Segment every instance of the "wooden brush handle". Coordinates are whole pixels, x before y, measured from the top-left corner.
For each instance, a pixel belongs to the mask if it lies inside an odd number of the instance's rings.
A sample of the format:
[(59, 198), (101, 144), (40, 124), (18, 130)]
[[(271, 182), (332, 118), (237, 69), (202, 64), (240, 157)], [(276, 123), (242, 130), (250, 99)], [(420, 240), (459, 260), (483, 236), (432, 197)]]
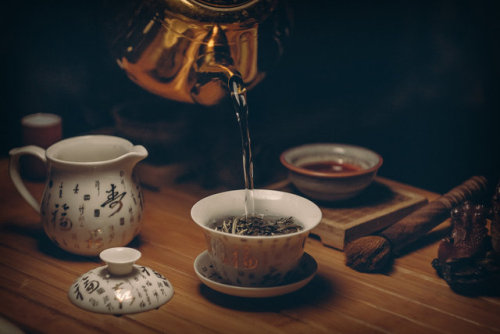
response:
[(487, 179), (482, 176), (474, 176), (442, 196), (410, 214), (385, 230), (379, 234), (386, 238), (391, 244), (393, 254), (397, 254), (400, 250), (413, 242), (422, 236), (449, 217), (450, 211), (453, 207), (467, 200), (483, 196), (487, 191)]

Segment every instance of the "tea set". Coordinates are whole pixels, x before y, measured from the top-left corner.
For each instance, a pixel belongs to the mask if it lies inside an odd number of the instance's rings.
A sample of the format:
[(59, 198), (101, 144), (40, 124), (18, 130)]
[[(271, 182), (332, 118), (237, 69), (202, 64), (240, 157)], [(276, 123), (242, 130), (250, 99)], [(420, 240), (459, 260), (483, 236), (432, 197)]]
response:
[[(148, 153), (144, 147), (119, 137), (103, 135), (89, 135), (62, 139), (45, 150), (33, 145), (12, 149), (9, 170), (13, 183), (21, 195), (33, 209), (40, 214), (42, 224), (47, 235), (55, 244), (66, 251), (83, 256), (99, 256), (107, 265), (92, 270), (79, 277), (70, 288), (68, 295), (72, 302), (83, 309), (99, 313), (122, 314), (140, 312), (158, 308), (173, 297), (173, 286), (163, 275), (150, 268), (134, 264), (140, 257), (140, 251), (125, 246), (141, 231), (144, 204), (141, 185), (134, 171), (136, 164), (147, 157)], [(301, 231), (288, 234), (271, 236), (246, 236), (230, 234), (213, 229), (209, 224), (216, 217), (244, 214), (248, 189), (222, 192), (203, 198), (192, 207), (191, 218), (200, 228), (205, 236), (207, 249), (194, 260), (194, 271), (203, 283), (214, 290), (234, 296), (259, 298), (286, 294), (304, 287), (314, 276), (317, 270), (317, 264), (313, 257), (304, 251), (305, 242), (310, 232), (320, 223), (322, 216), (320, 208), (312, 201), (304, 197), (283, 191), (259, 189), (253, 189), (254, 209), (256, 213), (275, 216), (293, 216), (305, 226)], [(36, 200), (25, 185), (21, 177), (19, 161), (23, 155), (32, 155), (44, 162), (48, 171), (41, 203)]]
[[(68, 297), (75, 305), (89, 311), (113, 314), (135, 313), (158, 308), (172, 298), (174, 291), (171, 283), (161, 274), (148, 267), (134, 264), (141, 256), (138, 250), (126, 247), (141, 231), (144, 203), (141, 185), (134, 171), (136, 164), (148, 156), (146, 148), (119, 137), (103, 135), (87, 135), (60, 140), (46, 149), (33, 145), (12, 149), (9, 170), (14, 185), (24, 199), (38, 213), (47, 236), (63, 250), (83, 256), (98, 256), (107, 264), (92, 270), (79, 277), (69, 289)], [(283, 45), (289, 34), (289, 20), (285, 2), (277, 0), (233, 1), (221, 5), (219, 1), (168, 0), (164, 1), (137, 1), (135, 6), (125, 6), (131, 13), (119, 13), (112, 46), (118, 64), (133, 81), (150, 92), (172, 100), (208, 106), (218, 104), (227, 93), (227, 79), (238, 78), (249, 89), (262, 79), (273, 61), (281, 56)], [(277, 236), (244, 236), (227, 234), (210, 228), (208, 222), (218, 216), (245, 213), (247, 190), (228, 191), (203, 198), (192, 207), (191, 217), (206, 236), (207, 248), (194, 260), (194, 270), (202, 282), (219, 292), (242, 297), (268, 297), (289, 293), (305, 286), (316, 274), (317, 264), (312, 256), (303, 251), (309, 232), (321, 222), (322, 214), (318, 206), (310, 200), (298, 195), (281, 191), (257, 189), (253, 191), (255, 213), (295, 217), (305, 226), (301, 231)], [(282, 162), (290, 171), (290, 178), (303, 194), (313, 199), (334, 200), (346, 195), (325, 197), (319, 186), (326, 180), (335, 183), (326, 190), (331, 192), (339, 183), (344, 188), (352, 182), (359, 182), (353, 191), (359, 192), (371, 182), (382, 161), (377, 154), (353, 147), (327, 148), (322, 146), (289, 151), (282, 156)], [(310, 152), (314, 157), (319, 151), (328, 158), (366, 160), (366, 165), (353, 177), (346, 175), (332, 177), (304, 171), (300, 165)], [(20, 160), (22, 156), (35, 157), (45, 164), (47, 175), (42, 200), (38, 202), (21, 179)]]

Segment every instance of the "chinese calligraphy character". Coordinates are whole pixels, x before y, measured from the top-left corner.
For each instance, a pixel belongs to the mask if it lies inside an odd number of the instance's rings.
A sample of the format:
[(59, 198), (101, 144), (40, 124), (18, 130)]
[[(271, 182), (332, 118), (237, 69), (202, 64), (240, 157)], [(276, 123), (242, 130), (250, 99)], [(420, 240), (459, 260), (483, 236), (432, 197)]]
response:
[[(62, 230), (71, 230), (72, 226), (72, 222), (71, 221), (67, 216), (67, 211), (69, 208), (69, 207), (65, 202), (61, 207), (63, 210), (60, 215), (59, 224), (59, 228)], [(57, 209), (57, 204), (56, 207)]]
[(89, 280), (89, 277), (87, 276), (82, 278), (85, 290), (90, 294), (97, 290), (99, 287), (99, 282), (96, 280)]
[(110, 190), (106, 190), (107, 195), (108, 194), (107, 199), (103, 204), (102, 202), (101, 207), (109, 206), (110, 210), (116, 207), (118, 208), (108, 216), (110, 217), (115, 214), (120, 211), (123, 205), (122, 200), (123, 198), (126, 194), (126, 192), (119, 193), (116, 189), (116, 185), (115, 184), (111, 184), (111, 186)]
[(83, 296), (80, 291), (79, 289), (79, 285), (77, 284), (76, 283), (74, 292), (76, 299), (82, 300), (83, 302)]

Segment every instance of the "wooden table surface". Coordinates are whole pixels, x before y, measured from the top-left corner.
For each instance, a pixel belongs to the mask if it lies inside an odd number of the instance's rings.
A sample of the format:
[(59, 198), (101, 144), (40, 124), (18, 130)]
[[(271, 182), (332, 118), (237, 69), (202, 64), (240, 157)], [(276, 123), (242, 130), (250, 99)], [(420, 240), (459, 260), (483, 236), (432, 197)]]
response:
[[(167, 277), (174, 287), (175, 295), (169, 302), (156, 310), (119, 317), (88, 312), (78, 308), (69, 301), (67, 293), (74, 280), (84, 273), (103, 264), (96, 258), (84, 258), (60, 251), (45, 236), (37, 215), (15, 190), (8, 176), (6, 159), (0, 161), (0, 313), (2, 318), (26, 332), (61, 333), (275, 333), (491, 333), (500, 332), (500, 297), (467, 297), (456, 294), (436, 274), (430, 263), (437, 253), (437, 246), (447, 222), (432, 233), (411, 252), (397, 259), (392, 271), (387, 274), (366, 274), (357, 272), (345, 266), (343, 253), (323, 245), (311, 236), (306, 243), (306, 251), (315, 258), (319, 266), (317, 274), (307, 286), (300, 290), (284, 296), (260, 299), (248, 299), (221, 294), (203, 285), (196, 276), (193, 267), (194, 258), (205, 249), (205, 239), (190, 217), (191, 206), (208, 193), (192, 187), (171, 186), (154, 191), (145, 190), (145, 208), (142, 234), (130, 245), (139, 249), (143, 254), (138, 263), (153, 268)], [(44, 185), (30, 182), (29, 188), (40, 195)], [(436, 194), (417, 189), (431, 200)]]

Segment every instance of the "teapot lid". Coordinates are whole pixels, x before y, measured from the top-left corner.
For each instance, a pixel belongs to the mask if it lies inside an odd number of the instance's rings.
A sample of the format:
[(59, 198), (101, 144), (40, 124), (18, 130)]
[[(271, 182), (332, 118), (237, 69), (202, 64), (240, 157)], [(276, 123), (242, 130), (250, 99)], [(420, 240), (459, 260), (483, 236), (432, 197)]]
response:
[(197, 3), (202, 6), (205, 6), (212, 9), (225, 10), (240, 10), (246, 7), (250, 6), (259, 1), (260, 0), (192, 0), (193, 3)]
[(77, 278), (70, 288), (68, 294), (70, 301), (80, 308), (93, 312), (117, 315), (142, 312), (158, 308), (170, 300), (174, 295), (173, 285), (162, 275), (149, 267), (133, 264), (142, 254), (137, 250), (125, 247), (113, 247), (100, 252), (100, 258), (108, 264), (94, 269)]
[(222, 23), (227, 23), (255, 21), (261, 21), (273, 11), (278, 1), (276, 0), (186, 0), (182, 1), (176, 0), (164, 0), (165, 5), (171, 12), (183, 15), (201, 22)]

